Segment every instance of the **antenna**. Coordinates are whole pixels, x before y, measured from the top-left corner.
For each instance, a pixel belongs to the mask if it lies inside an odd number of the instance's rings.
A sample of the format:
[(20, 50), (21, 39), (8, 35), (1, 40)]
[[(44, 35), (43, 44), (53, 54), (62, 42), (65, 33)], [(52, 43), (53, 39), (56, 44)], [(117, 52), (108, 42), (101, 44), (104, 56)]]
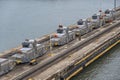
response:
[(99, 12), (103, 11), (102, 10), (102, 0), (100, 0), (100, 7)]

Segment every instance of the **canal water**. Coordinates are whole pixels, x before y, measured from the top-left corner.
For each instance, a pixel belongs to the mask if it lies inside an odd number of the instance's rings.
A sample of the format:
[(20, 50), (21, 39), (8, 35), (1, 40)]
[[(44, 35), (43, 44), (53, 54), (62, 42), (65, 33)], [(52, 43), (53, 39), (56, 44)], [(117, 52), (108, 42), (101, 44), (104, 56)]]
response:
[[(55, 31), (59, 24), (62, 24), (66, 26), (76, 23), (76, 21), (82, 18), (84, 19), (85, 18), (89, 17), (100, 10), (100, 9), (104, 10), (109, 8), (113, 8), (114, 6), (113, 4), (114, 0), (0, 0), (0, 52), (13, 48), (19, 45), (24, 39), (28, 38), (28, 39), (40, 37), (44, 35), (52, 32)], [(116, 80), (120, 80), (119, 73), (120, 75), (119, 64), (120, 66), (119, 59), (120, 49), (118, 45), (115, 49), (109, 52), (110, 54), (95, 63), (89, 68), (83, 71), (83, 74), (79, 74), (72, 80)], [(116, 0), (117, 2), (117, 6), (120, 6), (120, 0)], [(112, 56), (113, 54), (113, 58)]]

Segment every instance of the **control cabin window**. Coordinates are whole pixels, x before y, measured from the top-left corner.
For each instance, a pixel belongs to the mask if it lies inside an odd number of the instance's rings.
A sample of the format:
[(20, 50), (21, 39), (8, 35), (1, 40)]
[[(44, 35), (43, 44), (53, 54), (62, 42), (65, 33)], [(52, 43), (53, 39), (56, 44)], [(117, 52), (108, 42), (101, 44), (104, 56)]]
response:
[(63, 33), (63, 29), (57, 29), (57, 33)]
[(77, 21), (78, 25), (83, 25), (83, 21), (78, 21), (78, 23)]
[(106, 9), (105, 14), (110, 14), (110, 12), (111, 11), (107, 10)]
[(93, 15), (92, 18), (93, 19), (97, 19), (97, 15)]

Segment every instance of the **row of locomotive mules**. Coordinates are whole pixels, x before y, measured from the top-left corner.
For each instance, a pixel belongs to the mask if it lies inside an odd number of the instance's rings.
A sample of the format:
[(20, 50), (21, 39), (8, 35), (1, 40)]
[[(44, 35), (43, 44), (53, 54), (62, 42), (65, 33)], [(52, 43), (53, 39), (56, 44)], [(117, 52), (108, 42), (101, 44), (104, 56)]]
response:
[[(104, 12), (101, 11), (97, 14), (95, 14), (91, 16), (92, 17), (86, 19), (86, 20), (81, 19), (77, 22), (78, 23), (74, 25), (75, 28), (74, 29), (70, 31), (68, 27), (64, 27), (63, 25), (59, 25), (59, 27), (56, 32), (57, 33), (53, 34), (50, 40), (50, 41), (52, 45), (52, 46), (56, 46), (63, 45), (69, 42), (70, 42), (70, 41), (75, 39), (74, 35), (75, 33), (75, 35), (80, 37), (81, 36), (93, 30), (94, 29), (98, 28), (106, 24), (106, 22), (110, 22), (113, 21), (114, 18), (117, 12), (113, 11), (115, 10), (110, 10), (108, 9)], [(74, 37), (74, 38), (70, 38), (73, 37)]]
[(75, 27), (74, 31), (76, 35), (81, 35), (81, 36), (93, 30), (94, 29), (98, 28), (102, 25), (104, 25), (104, 19), (100, 17), (102, 16), (99, 14), (93, 14), (95, 15), (91, 15), (93, 16), (89, 18), (82, 20), (84, 19), (80, 19), (75, 26), (76, 28)]
[[(14, 55), (13, 55), (8, 59), (0, 58), (0, 75), (2, 75), (8, 72), (13, 69), (16, 65), (17, 64), (29, 62), (33, 64), (36, 63), (36, 58), (43, 55), (44, 54), (49, 50), (48, 48), (50, 47), (42, 44), (38, 44), (35, 40), (25, 40), (22, 44), (22, 48), (16, 51)], [(79, 30), (77, 31), (74, 30), (76, 29), (72, 30), (68, 30), (70, 29), (66, 27), (62, 28), (64, 27), (60, 25), (59, 27), (60, 27), (57, 31), (57, 33), (53, 35), (52, 36), (50, 40), (52, 44), (52, 46), (55, 45), (63, 45), (70, 42), (70, 41), (75, 39), (75, 36), (76, 32), (81, 32), (79, 33), (82, 35), (83, 35), (89, 32), (90, 30), (91, 32), (94, 28), (98, 28), (98, 27), (97, 23), (99, 23), (92, 20), (82, 20), (81, 21), (81, 23), (77, 22), (77, 23), (76, 27), (77, 26), (76, 30)], [(113, 10), (115, 18), (119, 16), (120, 15), (120, 11), (114, 12)], [(96, 18), (99, 19), (102, 21), (102, 26), (105, 19), (107, 21), (108, 19), (101, 18)], [(93, 17), (98, 16), (99, 17), (100, 15), (99, 16), (97, 15), (92, 15), (95, 16)], [(107, 15), (106, 18), (109, 18)], [(110, 14), (109, 16), (111, 16)], [(83, 24), (82, 22), (83, 21)]]
[(120, 15), (120, 11), (116, 11), (108, 9), (106, 10), (105, 11), (105, 12), (100, 11), (99, 13), (93, 15), (89, 18), (85, 19), (87, 20), (80, 19), (75, 26), (76, 28), (74, 30), (76, 34), (77, 35), (81, 35), (81, 36), (93, 30), (94, 29), (98, 28), (105, 25), (106, 23), (110, 23), (111, 22)]

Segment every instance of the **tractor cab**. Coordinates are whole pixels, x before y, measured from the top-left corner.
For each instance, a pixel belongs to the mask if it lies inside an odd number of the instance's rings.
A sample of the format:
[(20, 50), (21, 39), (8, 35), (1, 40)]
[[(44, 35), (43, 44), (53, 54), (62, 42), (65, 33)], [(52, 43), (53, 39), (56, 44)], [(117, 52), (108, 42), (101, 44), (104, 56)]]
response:
[(27, 39), (26, 38), (24, 42), (22, 42), (22, 47), (25, 48), (32, 48), (36, 45), (36, 41), (31, 39), (32, 40)]
[(105, 10), (104, 14), (105, 14), (104, 18), (105, 16), (105, 22), (108, 23), (113, 21), (114, 19), (114, 12), (115, 14), (114, 10), (106, 9), (108, 10)]
[(77, 25), (83, 25), (84, 22), (81, 18), (77, 23)]
[(98, 19), (98, 15), (96, 14), (95, 14), (92, 16), (92, 20), (97, 20)]
[(59, 29), (58, 27), (57, 32), (59, 34), (66, 34), (68, 32), (68, 28), (63, 26), (64, 25), (59, 25)]
[(105, 12), (105, 14), (110, 14), (110, 10), (108, 8)]
[(107, 11), (106, 9), (104, 13), (106, 14), (104, 15), (109, 17), (114, 15), (115, 11), (110, 9), (107, 9)]
[(57, 33), (63, 34), (62, 33), (64, 32), (63, 29), (57, 29)]

